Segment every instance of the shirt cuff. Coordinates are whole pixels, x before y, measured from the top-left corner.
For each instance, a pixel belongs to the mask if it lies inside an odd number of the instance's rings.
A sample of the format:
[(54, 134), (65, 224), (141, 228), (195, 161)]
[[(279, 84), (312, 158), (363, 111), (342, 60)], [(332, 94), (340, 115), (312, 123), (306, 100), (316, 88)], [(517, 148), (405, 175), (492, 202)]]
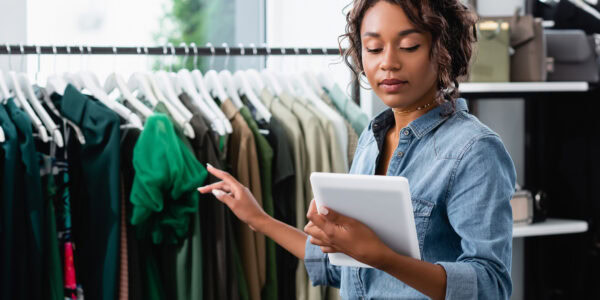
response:
[(478, 290), (477, 285), (477, 276), (475, 270), (469, 264), (461, 262), (438, 262), (437, 264), (442, 266), (445, 270), (447, 279), (446, 286), (446, 295), (445, 299), (451, 300), (454, 299), (477, 299)]
[(310, 235), (306, 240), (305, 249), (305, 253), (304, 262), (309, 278), (311, 281), (313, 286), (320, 285), (327, 285), (327, 270), (329, 263), (327, 255), (321, 251), (320, 247), (315, 245), (310, 242)]

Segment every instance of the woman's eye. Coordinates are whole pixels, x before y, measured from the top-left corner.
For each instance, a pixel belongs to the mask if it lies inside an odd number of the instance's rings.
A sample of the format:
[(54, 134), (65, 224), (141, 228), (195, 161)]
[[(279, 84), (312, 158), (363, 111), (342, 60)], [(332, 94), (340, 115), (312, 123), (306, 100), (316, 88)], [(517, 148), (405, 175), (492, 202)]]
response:
[(409, 52), (413, 52), (417, 50), (420, 46), (421, 45), (416, 45), (416, 46), (405, 48), (401, 48), (401, 49)]
[(367, 52), (372, 53), (379, 53), (383, 50), (381, 48), (377, 48), (373, 49), (367, 48)]

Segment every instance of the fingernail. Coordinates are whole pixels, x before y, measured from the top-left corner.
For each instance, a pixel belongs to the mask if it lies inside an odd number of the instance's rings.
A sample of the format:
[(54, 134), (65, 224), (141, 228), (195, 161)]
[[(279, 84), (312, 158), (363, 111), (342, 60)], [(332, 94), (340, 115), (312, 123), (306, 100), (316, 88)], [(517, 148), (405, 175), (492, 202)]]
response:
[(325, 207), (321, 207), (320, 210), (320, 214), (325, 215), (327, 215), (329, 212), (327, 208)]
[(217, 197), (221, 197), (221, 196), (225, 195), (225, 192), (221, 190), (217, 189), (213, 189), (212, 193)]
[(196, 189), (201, 193), (202, 193), (202, 189), (205, 187), (200, 187)]
[(214, 167), (209, 163), (207, 163), (207, 165), (209, 168), (213, 168), (214, 170)]

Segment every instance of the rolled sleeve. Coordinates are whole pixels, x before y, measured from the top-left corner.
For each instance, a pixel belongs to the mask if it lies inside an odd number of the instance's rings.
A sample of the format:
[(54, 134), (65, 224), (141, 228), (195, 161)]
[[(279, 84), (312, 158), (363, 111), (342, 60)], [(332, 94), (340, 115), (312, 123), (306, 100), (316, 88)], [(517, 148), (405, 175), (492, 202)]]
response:
[(314, 286), (320, 285), (331, 286), (338, 288), (340, 287), (341, 268), (330, 264), (327, 254), (322, 252), (319, 246), (313, 245), (310, 241), (310, 237), (308, 237), (306, 241), (304, 262), (309, 278)]
[(441, 262), (437, 263), (445, 269), (447, 281), (446, 285), (447, 287), (445, 299), (449, 300), (458, 299), (477, 299), (477, 275), (475, 271), (468, 263), (458, 262)]
[(509, 299), (512, 291), (512, 283), (510, 275), (512, 255), (512, 211), (510, 205), (510, 200), (514, 192), (516, 177), (514, 165), (500, 139), (494, 135), (488, 135), (473, 141), (468, 149), (464, 151), (462, 157), (457, 163), (454, 177), (456, 181), (452, 184), (446, 205), (450, 224), (459, 237), (462, 252), (455, 262), (437, 262), (447, 271), (447, 299)]

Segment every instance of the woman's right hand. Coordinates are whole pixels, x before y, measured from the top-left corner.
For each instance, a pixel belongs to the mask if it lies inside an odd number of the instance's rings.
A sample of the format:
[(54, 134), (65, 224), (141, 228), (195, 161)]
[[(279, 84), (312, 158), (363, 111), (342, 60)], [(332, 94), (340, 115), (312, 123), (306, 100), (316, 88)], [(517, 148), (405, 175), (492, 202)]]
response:
[(213, 193), (216, 198), (228, 206), (238, 218), (250, 226), (254, 230), (261, 220), (269, 217), (258, 203), (252, 194), (249, 189), (236, 180), (233, 176), (226, 172), (215, 168), (209, 164), (207, 164), (207, 170), (216, 177), (223, 180), (213, 184), (198, 188), (199, 192), (204, 194), (209, 193)]

